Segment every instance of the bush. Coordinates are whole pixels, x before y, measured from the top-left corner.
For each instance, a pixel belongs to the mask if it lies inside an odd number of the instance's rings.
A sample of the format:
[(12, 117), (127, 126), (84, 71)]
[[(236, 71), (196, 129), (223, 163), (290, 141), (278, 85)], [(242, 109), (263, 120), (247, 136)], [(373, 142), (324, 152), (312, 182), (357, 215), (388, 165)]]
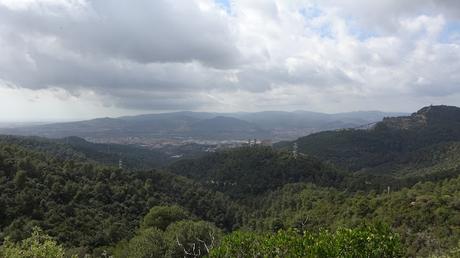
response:
[(209, 257), (221, 258), (228, 257), (322, 257), (326, 258), (335, 257), (366, 257), (370, 258), (397, 257), (402, 257), (402, 246), (398, 235), (391, 232), (388, 227), (380, 225), (374, 226), (364, 226), (354, 229), (340, 229), (335, 232), (323, 231), (316, 233), (306, 232), (300, 233), (293, 230), (281, 230), (274, 234), (259, 234), (251, 232), (235, 232), (225, 237), (219, 247), (212, 250)]
[(156, 228), (149, 228), (143, 230), (137, 235), (127, 242), (123, 242), (118, 245), (117, 246), (114, 251), (114, 257), (139, 258), (164, 257), (166, 250), (166, 243), (164, 237), (164, 232)]
[(169, 225), (175, 222), (182, 220), (189, 219), (190, 215), (186, 210), (179, 206), (156, 206), (152, 208), (144, 218), (141, 225), (142, 228), (156, 227), (164, 231)]

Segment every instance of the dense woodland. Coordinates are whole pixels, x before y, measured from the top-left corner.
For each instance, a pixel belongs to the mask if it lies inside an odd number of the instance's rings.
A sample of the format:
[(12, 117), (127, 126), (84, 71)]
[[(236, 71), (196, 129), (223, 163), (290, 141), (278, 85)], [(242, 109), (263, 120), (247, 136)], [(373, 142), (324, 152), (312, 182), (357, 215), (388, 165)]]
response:
[(229, 230), (239, 225), (240, 208), (224, 195), (204, 188), (190, 180), (162, 171), (131, 171), (105, 166), (92, 162), (83, 162), (70, 159), (62, 159), (23, 147), (19, 144), (9, 144), (0, 145), (0, 183), (0, 212), (2, 235), (17, 240), (25, 238), (32, 227), (38, 226), (61, 242), (69, 246), (94, 248), (113, 244), (133, 234), (141, 217), (153, 206), (165, 204), (178, 204), (188, 209), (197, 217), (211, 221), (220, 227)]
[(273, 148), (257, 146), (220, 151), (200, 158), (182, 160), (168, 166), (147, 150), (133, 151), (133, 146), (118, 146), (117, 154), (131, 161), (122, 169), (115, 166), (118, 158), (105, 151), (105, 145), (94, 145), (75, 138), (65, 140), (4, 136), (0, 137), (0, 238), (2, 242), (0, 257), (108, 257), (381, 257), (460, 257), (460, 108), (440, 106), (425, 108), (409, 117), (389, 118), (367, 130), (344, 130), (318, 133), (297, 140), (299, 155), (292, 155), (292, 142), (280, 143)]

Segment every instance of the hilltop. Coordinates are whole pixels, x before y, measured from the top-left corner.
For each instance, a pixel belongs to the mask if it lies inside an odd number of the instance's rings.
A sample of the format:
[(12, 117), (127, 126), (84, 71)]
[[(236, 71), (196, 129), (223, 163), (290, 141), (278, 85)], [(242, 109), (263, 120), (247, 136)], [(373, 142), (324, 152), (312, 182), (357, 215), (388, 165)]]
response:
[(176, 174), (188, 177), (203, 184), (212, 189), (225, 193), (234, 198), (241, 198), (258, 195), (273, 190), (290, 183), (307, 182), (314, 183), (321, 186), (336, 186), (343, 185), (344, 177), (337, 169), (327, 165), (314, 158), (304, 157), (294, 158), (290, 152), (282, 152), (276, 151), (268, 147), (259, 146), (239, 148), (217, 152), (197, 159), (179, 161), (168, 167), (169, 171)]
[(389, 128), (405, 130), (412, 130), (424, 128), (429, 127), (438, 127), (442, 126), (455, 127), (455, 128), (460, 127), (460, 108), (453, 106), (449, 106), (441, 105), (439, 106), (428, 106), (423, 108), (409, 116), (393, 117), (385, 117), (382, 122), (378, 123), (377, 126), (384, 126)]
[[(440, 149), (450, 149), (444, 146), (449, 145), (454, 149), (460, 139), (460, 108), (448, 106), (431, 106), (424, 108), (409, 116), (385, 118), (370, 129), (363, 130), (353, 129), (322, 132), (302, 137), (293, 142), (286, 142), (278, 144), (278, 148), (290, 149), (293, 143), (297, 143), (300, 152), (316, 157), (324, 161), (328, 161), (352, 171), (376, 171), (369, 168), (381, 168), (379, 173), (398, 173), (398, 166), (407, 164), (409, 160), (414, 160), (414, 156), (420, 156), (425, 152), (424, 156), (428, 156), (436, 152)], [(410, 163), (415, 166), (417, 162)]]

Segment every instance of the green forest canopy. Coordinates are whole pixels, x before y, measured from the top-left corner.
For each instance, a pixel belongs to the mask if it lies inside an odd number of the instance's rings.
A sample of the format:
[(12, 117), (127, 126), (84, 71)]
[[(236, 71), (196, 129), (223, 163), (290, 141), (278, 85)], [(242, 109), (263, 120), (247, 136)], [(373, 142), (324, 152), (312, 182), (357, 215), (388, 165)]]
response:
[[(198, 159), (180, 161), (163, 169), (119, 169), (102, 160), (97, 152), (79, 150), (62, 143), (41, 138), (0, 137), (0, 230), (3, 256), (13, 254), (34, 245), (39, 249), (49, 250), (58, 256), (65, 252), (65, 256), (91, 254), (97, 257), (104, 253), (122, 257), (175, 257), (192, 256), (231, 257), (232, 253), (242, 250), (247, 254), (258, 251), (269, 257), (286, 254), (309, 257), (355, 256), (357, 252), (366, 252), (368, 257), (425, 256), (458, 256), (460, 233), (460, 146), (457, 130), (458, 123), (451, 118), (452, 114), (438, 115), (439, 110), (423, 110), (404, 120), (388, 120), (368, 131), (354, 130), (321, 133), (299, 139), (300, 156), (294, 157), (286, 145), (279, 150), (263, 147), (248, 147), (217, 152)], [(152, 242), (161, 247), (152, 250)], [(442, 119), (451, 119), (451, 123)]]

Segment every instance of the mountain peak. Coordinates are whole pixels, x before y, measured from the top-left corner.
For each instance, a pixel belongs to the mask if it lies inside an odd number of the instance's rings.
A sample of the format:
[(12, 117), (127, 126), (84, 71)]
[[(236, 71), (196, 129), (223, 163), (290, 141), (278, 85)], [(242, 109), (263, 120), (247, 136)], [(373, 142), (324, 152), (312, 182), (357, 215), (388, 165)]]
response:
[(438, 105), (431, 105), (425, 107), (414, 113), (409, 116), (395, 117), (390, 117), (384, 118), (382, 122), (378, 125), (383, 125), (390, 128), (395, 129), (416, 129), (428, 126), (440, 125), (448, 123), (455, 123), (460, 122), (460, 108), (454, 106)]
[(413, 114), (424, 115), (429, 115), (427, 116), (443, 114), (455, 115), (459, 115), (460, 113), (460, 108), (455, 106), (439, 105), (432, 105), (424, 107), (415, 113)]

